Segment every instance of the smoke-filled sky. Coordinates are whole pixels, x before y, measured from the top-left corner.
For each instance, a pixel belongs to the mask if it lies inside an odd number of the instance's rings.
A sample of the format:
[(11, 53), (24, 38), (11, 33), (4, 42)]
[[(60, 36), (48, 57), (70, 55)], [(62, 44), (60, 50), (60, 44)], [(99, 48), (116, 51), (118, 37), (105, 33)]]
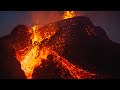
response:
[[(18, 24), (22, 24), (26, 25), (30, 27), (34, 25), (36, 23), (38, 23), (41, 27), (49, 23), (57, 21), (62, 19), (63, 13), (65, 12), (61, 11), (0, 11), (0, 37), (2, 37), (10, 33), (14, 27), (18, 25)], [(94, 25), (100, 26), (100, 27), (104, 28), (104, 29), (106, 32), (109, 38), (115, 42), (120, 43), (120, 11), (76, 11), (76, 14), (79, 15), (84, 16), (88, 16), (90, 18)]]

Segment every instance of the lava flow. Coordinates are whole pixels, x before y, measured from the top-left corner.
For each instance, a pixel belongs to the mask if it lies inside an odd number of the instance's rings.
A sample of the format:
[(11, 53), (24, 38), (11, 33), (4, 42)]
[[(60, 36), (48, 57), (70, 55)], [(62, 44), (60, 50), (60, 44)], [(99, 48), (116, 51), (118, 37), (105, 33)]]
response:
[[(21, 66), (21, 68), (24, 72), (27, 78), (28, 79), (32, 79), (32, 75), (35, 68), (41, 65), (42, 61), (43, 60), (47, 60), (47, 56), (50, 54), (54, 55), (55, 56), (56, 56), (53, 61), (58, 63), (56, 67), (56, 68), (60, 68), (60, 65), (64, 71), (65, 70), (69, 71), (71, 77), (73, 77), (75, 79), (80, 79), (93, 78), (91, 77), (96, 75), (97, 74), (93, 74), (86, 71), (81, 68), (79, 68), (71, 63), (63, 57), (61, 56), (52, 49), (52, 46), (46, 47), (45, 46), (41, 47), (39, 46), (41, 42), (42, 41), (47, 38), (49, 38), (54, 34), (50, 35), (50, 34), (43, 38), (38, 32), (38, 26), (34, 25), (30, 31), (30, 33), (32, 33), (31, 37), (29, 38), (32, 40), (31, 44), (32, 42), (31, 46), (27, 47), (29, 49), (22, 50), (23, 52), (23, 54), (19, 54), (18, 52), (20, 51), (16, 51), (16, 57), (19, 62), (20, 62)], [(74, 11), (66, 11), (64, 14), (64, 19), (66, 19), (71, 18), (75, 16), (74, 13)], [(62, 74), (61, 76), (64, 78)], [(49, 33), (51, 32), (46, 32)]]
[[(17, 54), (16, 55), (18, 61), (20, 61), (21, 65), (21, 69), (24, 71), (27, 78), (27, 79), (31, 79), (32, 77), (33, 72), (34, 68), (40, 65), (41, 64), (41, 60), (44, 59), (46, 59), (47, 55), (47, 51), (48, 53), (47, 49), (43, 49), (39, 51), (39, 47), (40, 46), (36, 45), (36, 41), (38, 43), (42, 41), (44, 39), (40, 37), (37, 32), (37, 26), (33, 26), (31, 30), (32, 30), (32, 35), (31, 36), (32, 42), (32, 46), (28, 48), (30, 49), (27, 50), (27, 53), (21, 55)], [(19, 57), (23, 57), (24, 58), (19, 58)], [(26, 52), (25, 50), (24, 52)]]

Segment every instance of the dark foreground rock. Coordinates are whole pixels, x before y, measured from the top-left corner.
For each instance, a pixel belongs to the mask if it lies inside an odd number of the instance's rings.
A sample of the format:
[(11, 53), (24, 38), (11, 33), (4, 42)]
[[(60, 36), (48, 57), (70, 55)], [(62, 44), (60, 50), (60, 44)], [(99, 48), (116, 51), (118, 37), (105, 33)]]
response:
[(20, 64), (15, 57), (15, 52), (10, 46), (10, 38), (12, 37), (7, 36), (5, 37), (0, 39), (0, 79), (25, 79), (26, 78), (24, 73), (21, 69), (21, 65)]

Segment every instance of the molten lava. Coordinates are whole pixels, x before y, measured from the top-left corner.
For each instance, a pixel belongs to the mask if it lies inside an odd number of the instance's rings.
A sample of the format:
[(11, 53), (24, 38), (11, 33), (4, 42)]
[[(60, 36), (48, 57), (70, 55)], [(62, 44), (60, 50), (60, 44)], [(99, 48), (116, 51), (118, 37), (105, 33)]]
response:
[(65, 11), (63, 17), (63, 19), (66, 19), (75, 17), (75, 11)]
[[(42, 40), (46, 39), (47, 37), (48, 39), (54, 34), (46, 34), (47, 33), (52, 33), (50, 32), (49, 31), (45, 33), (45, 35), (45, 37), (43, 38), (40, 33), (39, 35), (38, 26), (35, 25), (35, 27), (34, 25), (30, 31), (31, 35), (30, 39), (32, 40), (31, 44), (32, 42), (31, 46), (26, 47), (27, 49), (22, 50), (21, 49), (22, 53), (18, 53), (21, 51), (16, 51), (16, 57), (19, 62), (20, 62), (21, 66), (21, 68), (24, 72), (27, 78), (28, 79), (32, 79), (32, 75), (35, 68), (36, 67), (40, 66), (42, 62), (42, 60), (47, 60), (47, 56), (50, 54), (54, 55), (55, 56), (56, 56), (53, 61), (58, 63), (56, 67), (57, 68), (62, 68), (64, 71), (62, 71), (62, 75), (60, 75), (64, 78), (67, 78), (63, 75), (67, 72), (63, 72), (65, 71), (69, 71), (71, 77), (75, 78), (73, 79), (78, 79), (93, 78), (91, 77), (96, 75), (91, 73), (90, 73), (86, 71), (82, 70), (82, 68), (79, 68), (71, 63), (67, 60), (61, 56), (52, 49), (52, 46), (47, 47), (45, 46), (41, 47), (39, 46)], [(66, 11), (64, 14), (64, 19), (71, 18), (75, 16), (74, 11)]]
[[(52, 54), (58, 57), (54, 58), (54, 60), (53, 61), (58, 63), (56, 67), (59, 68), (63, 67), (62, 68), (62, 73), (61, 71), (62, 75), (61, 74), (62, 78), (67, 79), (73, 79), (71, 78), (78, 79), (90, 79), (91, 78), (92, 80), (93, 76), (97, 75), (95, 74), (93, 74), (82, 69), (83, 68), (78, 68), (78, 67), (69, 62), (67, 61), (69, 60), (67, 60), (63, 57), (59, 55), (55, 52), (53, 50)], [(65, 77), (65, 75), (67, 72), (67, 70), (70, 74), (70, 76)]]
[[(36, 32), (38, 31), (36, 31), (37, 29), (36, 30), (37, 26), (35, 26), (31, 29), (33, 30), (32, 33), (31, 37), (32, 41), (32, 46), (26, 51), (24, 50), (23, 52), (28, 52), (21, 55), (17, 54), (15, 55), (18, 57), (16, 57), (19, 62), (20, 60), (21, 65), (21, 69), (24, 71), (27, 78), (30, 79), (32, 78), (32, 74), (35, 67), (38, 66), (39, 62), (40, 64), (39, 58), (37, 58), (37, 57), (39, 53), (38, 52), (38, 48), (40, 47), (36, 46), (35, 45), (34, 43), (38, 41), (38, 36)], [(21, 56), (23, 58), (17, 58)]]
[(39, 26), (34, 25), (36, 26), (33, 26), (31, 30), (33, 30), (29, 32), (31, 33), (32, 32), (31, 38), (32, 40), (32, 46), (26, 48), (30, 48), (26, 50), (28, 51), (24, 50), (21, 50), (26, 53), (20, 54), (16, 53), (16, 57), (17, 59), (21, 64), (21, 69), (24, 71), (27, 78), (27, 79), (31, 79), (32, 77), (33, 72), (34, 68), (40, 65), (41, 64), (41, 60), (44, 59), (46, 59), (48, 54), (49, 54), (48, 49), (46, 48), (39, 49), (39, 45), (37, 44), (36, 46), (36, 43), (40, 43), (44, 38), (41, 38), (38, 34), (38, 30), (37, 32), (38, 28), (37, 27)]

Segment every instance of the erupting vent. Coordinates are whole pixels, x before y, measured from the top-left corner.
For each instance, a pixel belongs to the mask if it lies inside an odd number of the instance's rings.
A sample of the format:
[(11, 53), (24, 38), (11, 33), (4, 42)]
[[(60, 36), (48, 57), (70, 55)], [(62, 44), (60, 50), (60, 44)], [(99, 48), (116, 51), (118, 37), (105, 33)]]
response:
[(63, 19), (66, 19), (75, 17), (75, 11), (65, 11), (63, 17)]

